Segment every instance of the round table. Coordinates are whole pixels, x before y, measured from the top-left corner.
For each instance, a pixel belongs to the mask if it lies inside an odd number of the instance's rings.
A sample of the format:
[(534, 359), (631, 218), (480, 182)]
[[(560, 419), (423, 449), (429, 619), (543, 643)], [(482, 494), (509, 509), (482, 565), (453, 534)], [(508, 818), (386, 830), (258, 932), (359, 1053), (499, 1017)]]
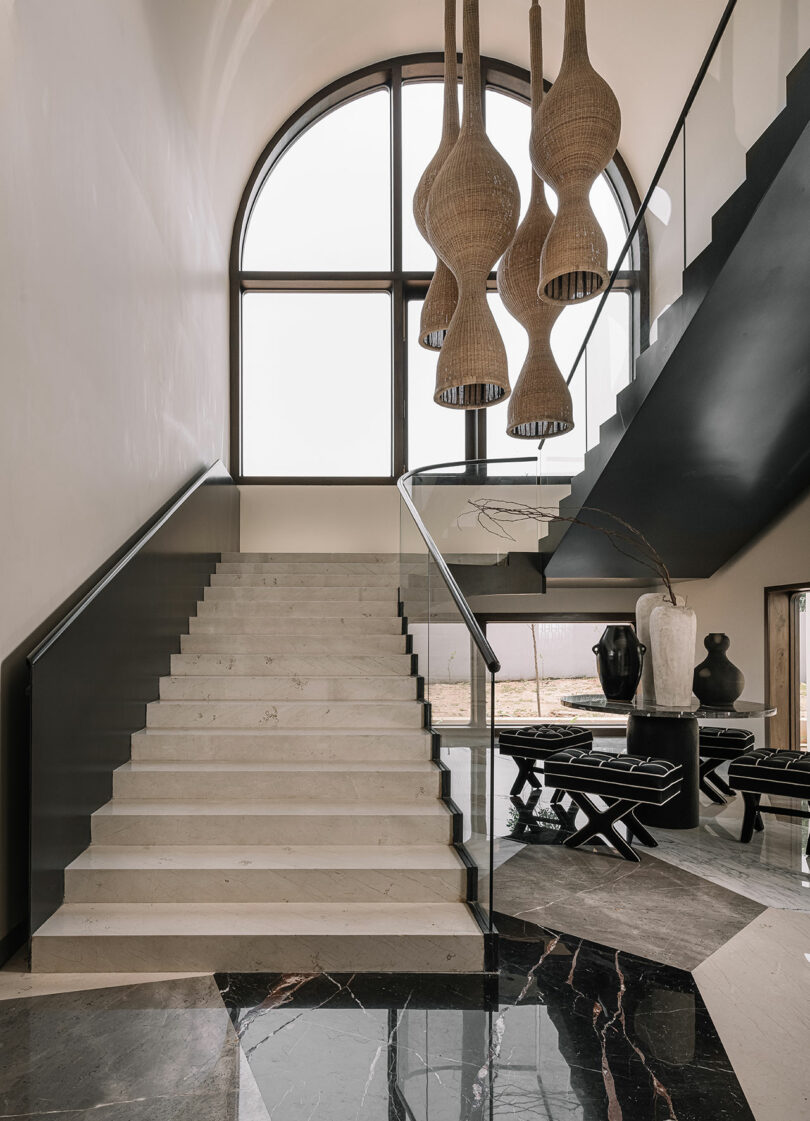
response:
[(698, 721), (725, 719), (739, 720), (774, 716), (776, 708), (759, 703), (739, 701), (724, 709), (695, 706), (675, 709), (633, 702), (629, 703), (608, 700), (603, 694), (562, 697), (562, 701), (567, 707), (603, 713), (613, 713), (628, 716), (627, 749), (629, 754), (658, 758), (679, 764), (683, 767), (682, 792), (662, 806), (646, 806), (639, 809), (637, 816), (643, 823), (676, 829), (695, 828), (699, 823), (699, 778)]

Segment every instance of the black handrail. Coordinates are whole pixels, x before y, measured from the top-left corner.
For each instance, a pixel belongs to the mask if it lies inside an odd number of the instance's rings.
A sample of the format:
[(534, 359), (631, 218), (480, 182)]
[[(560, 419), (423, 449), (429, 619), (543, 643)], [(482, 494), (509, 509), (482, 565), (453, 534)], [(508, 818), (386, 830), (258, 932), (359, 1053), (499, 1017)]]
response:
[[(598, 305), (566, 381), (570, 385), (588, 346), (607, 299), (621, 273), (622, 266), (647, 212), (652, 197), (658, 185), (685, 124), (687, 118), (701, 87), (736, 6), (738, 0), (728, 0), (727, 4), (672, 132), (661, 159), (629, 230), (627, 237)], [(538, 450), (544, 446), (547, 438), (543, 438), (538, 446)]]
[(215, 474), (221, 473), (227, 476), (227, 469), (221, 459), (216, 462), (196, 476), (192, 481), (148, 527), (126, 551), (82, 598), (53, 628), (27, 656), (28, 663), (34, 664), (61, 636), (111, 582), (115, 577), (165, 524), (172, 516), (205, 481)]
[(472, 638), (483, 657), (488, 670), (492, 673), (497, 673), (501, 668), (498, 660), (443, 557), (423, 521), (415, 505), (407, 488), (407, 483), (416, 475), (452, 467), (466, 467), (491, 463), (506, 463), (537, 462), (537, 456), (524, 457), (463, 460), (429, 465), (412, 470), (402, 475), (397, 482), (398, 489), (426, 545), (428, 550), (442, 577), (452, 598), (462, 617)]

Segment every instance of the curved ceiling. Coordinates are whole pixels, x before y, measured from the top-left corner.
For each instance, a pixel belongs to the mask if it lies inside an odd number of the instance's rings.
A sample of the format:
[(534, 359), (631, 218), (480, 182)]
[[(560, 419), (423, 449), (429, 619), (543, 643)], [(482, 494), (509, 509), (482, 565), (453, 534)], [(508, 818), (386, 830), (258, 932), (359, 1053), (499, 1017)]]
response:
[[(273, 133), (300, 104), (326, 84), (358, 68), (392, 56), (442, 49), (442, 0), (174, 0), (142, 0), (159, 63), (175, 74), (190, 120), (203, 141), (205, 159), (224, 240), (228, 243), (241, 192), (255, 162)], [(589, 0), (587, 7), (590, 52), (593, 65), (611, 84), (621, 104), (623, 123), (620, 149), (642, 193), (649, 182), (727, 0)], [(528, 66), (528, 0), (481, 0), (481, 52), (523, 66)], [(564, 0), (544, 0), (545, 77), (554, 80), (561, 58)], [(340, 168), (328, 168), (325, 175), (340, 174)]]

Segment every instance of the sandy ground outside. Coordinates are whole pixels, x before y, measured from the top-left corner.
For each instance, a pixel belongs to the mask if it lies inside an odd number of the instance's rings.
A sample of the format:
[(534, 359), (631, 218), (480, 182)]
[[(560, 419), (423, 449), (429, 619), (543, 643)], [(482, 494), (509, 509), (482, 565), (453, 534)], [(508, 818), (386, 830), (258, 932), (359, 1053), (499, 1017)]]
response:
[[(612, 714), (602, 714), (575, 710), (564, 706), (561, 700), (563, 696), (579, 694), (599, 694), (603, 691), (597, 678), (580, 677), (576, 678), (542, 679), (540, 685), (540, 711), (538, 711), (535, 680), (496, 681), (496, 715), (498, 723), (517, 720), (554, 723), (611, 724), (622, 723), (622, 718)], [(430, 683), (429, 697), (435, 722), (468, 722), (470, 717), (470, 682)]]

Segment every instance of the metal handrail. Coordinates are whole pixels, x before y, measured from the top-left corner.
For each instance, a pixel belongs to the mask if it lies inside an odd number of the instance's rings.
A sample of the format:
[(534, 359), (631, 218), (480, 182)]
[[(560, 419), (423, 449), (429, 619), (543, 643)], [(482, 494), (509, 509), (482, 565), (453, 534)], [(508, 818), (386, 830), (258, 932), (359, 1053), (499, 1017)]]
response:
[[(566, 381), (570, 385), (578, 369), (601, 315), (608, 297), (620, 275), (623, 265), (648, 209), (652, 197), (659, 183), (705, 78), (736, 6), (738, 0), (728, 0), (727, 4), (681, 111), (660, 161), (628, 232), (626, 240), (594, 314)], [(538, 446), (539, 451), (544, 445), (547, 438), (543, 438)]]
[(398, 489), (430, 554), (440, 573), (451, 596), (463, 619), (472, 638), (483, 657), (488, 670), (492, 673), (497, 673), (500, 669), (500, 663), (490, 645), (443, 557), (420, 515), (407, 488), (407, 484), (414, 476), (427, 472), (456, 467), (466, 467), (491, 463), (508, 463), (537, 462), (537, 456), (500, 458), (465, 460), (434, 464), (414, 469), (402, 475), (397, 482)]

